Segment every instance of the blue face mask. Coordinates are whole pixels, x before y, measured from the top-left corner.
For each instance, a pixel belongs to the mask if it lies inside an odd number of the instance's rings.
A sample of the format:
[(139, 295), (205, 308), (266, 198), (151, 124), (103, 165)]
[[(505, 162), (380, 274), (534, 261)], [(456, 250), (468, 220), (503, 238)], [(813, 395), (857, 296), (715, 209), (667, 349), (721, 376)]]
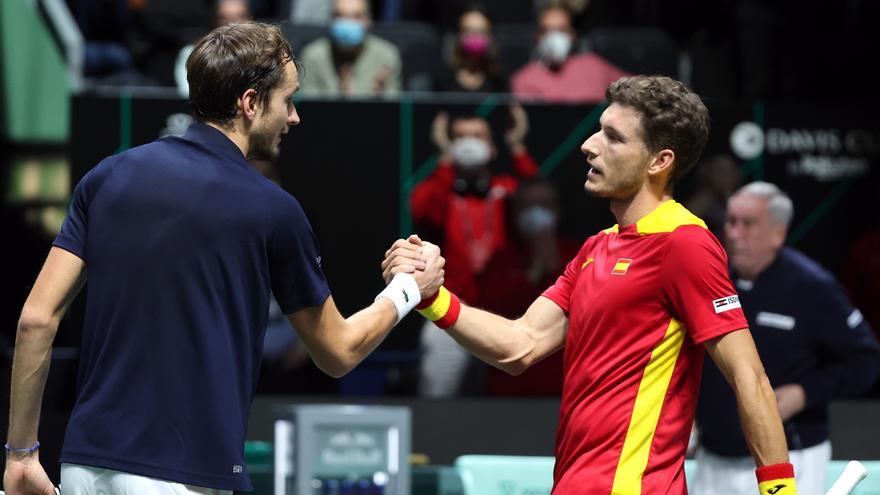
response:
[(339, 46), (347, 48), (354, 47), (362, 43), (365, 37), (366, 31), (363, 25), (356, 21), (346, 18), (339, 17), (333, 20), (330, 26), (330, 35), (333, 41)]

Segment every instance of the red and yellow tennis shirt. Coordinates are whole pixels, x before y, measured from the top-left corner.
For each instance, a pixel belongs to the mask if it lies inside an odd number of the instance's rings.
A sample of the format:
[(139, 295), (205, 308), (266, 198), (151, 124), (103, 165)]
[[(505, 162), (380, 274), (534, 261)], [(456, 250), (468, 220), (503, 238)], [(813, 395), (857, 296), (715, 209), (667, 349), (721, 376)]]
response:
[(747, 326), (728, 272), (726, 254), (716, 238), (707, 230), (704, 222), (670, 199), (633, 225), (621, 228), (616, 225), (589, 238), (554, 285), (542, 294), (560, 306), (569, 316), (564, 359), (565, 374), (557, 438), (554, 494), (685, 494), (684, 458), (696, 405), (704, 351), (700, 343)]

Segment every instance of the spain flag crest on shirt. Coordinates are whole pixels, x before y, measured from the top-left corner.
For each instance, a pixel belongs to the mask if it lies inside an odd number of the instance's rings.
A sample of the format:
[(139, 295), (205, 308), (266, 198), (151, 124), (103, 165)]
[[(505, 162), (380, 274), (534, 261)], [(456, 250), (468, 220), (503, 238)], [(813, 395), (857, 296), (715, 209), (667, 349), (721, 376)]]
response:
[(633, 261), (633, 259), (627, 258), (619, 258), (615, 264), (612, 270), (612, 275), (621, 275), (621, 276), (626, 274), (630, 265)]

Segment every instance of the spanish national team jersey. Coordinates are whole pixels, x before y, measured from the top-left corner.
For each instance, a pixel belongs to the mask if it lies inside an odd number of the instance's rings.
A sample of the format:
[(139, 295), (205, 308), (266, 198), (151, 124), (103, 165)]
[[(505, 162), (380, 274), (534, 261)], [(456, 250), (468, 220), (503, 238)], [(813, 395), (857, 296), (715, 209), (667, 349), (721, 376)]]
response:
[(557, 439), (554, 494), (685, 494), (684, 459), (696, 403), (704, 351), (701, 344), (726, 333), (748, 327), (729, 277), (725, 251), (699, 218), (671, 199), (631, 226), (610, 228), (588, 239), (557, 282), (543, 294), (567, 312), (569, 321), (564, 354), (565, 378)]

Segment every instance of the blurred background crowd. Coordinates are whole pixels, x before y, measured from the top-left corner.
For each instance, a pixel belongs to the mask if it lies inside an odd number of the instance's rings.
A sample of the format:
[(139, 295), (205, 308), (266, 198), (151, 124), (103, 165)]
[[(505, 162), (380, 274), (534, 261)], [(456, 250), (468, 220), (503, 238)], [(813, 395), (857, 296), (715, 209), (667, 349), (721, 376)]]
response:
[[(82, 73), (88, 82), (116, 85), (181, 86), (180, 70), (185, 48), (214, 26), (243, 19), (284, 22), (297, 54), (312, 72), (303, 81), (303, 92), (330, 95), (390, 95), (402, 91), (455, 92), (461, 91), (506, 92), (556, 100), (585, 101), (600, 99), (606, 80), (636, 69), (672, 73), (688, 81), (704, 97), (733, 98), (835, 99), (872, 96), (873, 88), (863, 72), (865, 49), (879, 41), (873, 28), (879, 9), (873, 2), (798, 2), (790, 0), (724, 0), (716, 2), (689, 0), (511, 0), (489, 0), (476, 4), (466, 0), (389, 0), (336, 2), (329, 0), (96, 0), (65, 0), (65, 5), (83, 40)], [(551, 71), (564, 70), (587, 79), (577, 91), (554, 92), (543, 87), (547, 82), (532, 63), (540, 58)]]

